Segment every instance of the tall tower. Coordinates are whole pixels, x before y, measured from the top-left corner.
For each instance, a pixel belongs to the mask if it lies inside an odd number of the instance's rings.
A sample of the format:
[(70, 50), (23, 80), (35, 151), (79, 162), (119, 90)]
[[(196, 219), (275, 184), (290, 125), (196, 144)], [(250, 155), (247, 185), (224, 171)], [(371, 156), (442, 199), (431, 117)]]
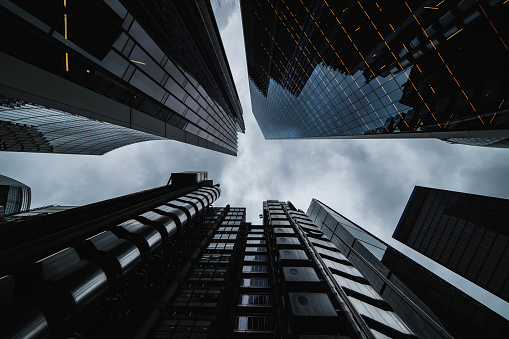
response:
[(165, 304), (182, 285), (182, 278), (187, 276), (196, 259), (200, 257), (210, 239), (210, 235), (227, 212), (209, 207), (220, 196), (220, 189), (213, 185), (206, 172), (173, 174), (170, 185), (30, 219), (3, 223), (0, 228), (1, 255), (0, 264), (0, 316), (2, 336), (13, 338), (59, 338), (78, 337), (77, 332), (93, 338), (130, 337), (137, 331), (151, 330), (161, 319)]
[(84, 154), (103, 154), (118, 147), (142, 141), (172, 139), (232, 155), (237, 153), (237, 132), (245, 132), (242, 109), (210, 3), (204, 0), (143, 2), (127, 0), (99, 1), (52, 1), (48, 2), (7, 0), (0, 4), (0, 29), (6, 33), (0, 52), (0, 150)]
[(509, 302), (509, 233), (507, 226), (509, 219), (509, 200), (417, 186), (415, 187), (393, 235), (394, 238), (499, 297)]
[(434, 6), (424, 1), (390, 2), (370, 1), (246, 1), (241, 1), (241, 7), (253, 113), (266, 139), (301, 138), (438, 138), (451, 142), (494, 147), (509, 147), (508, 114), (509, 102), (504, 88), (509, 72), (505, 60), (509, 52), (509, 29), (504, 21), (509, 12), (509, 8), (500, 1), (481, 2), (461, 0), (441, 2)]
[(312, 221), (319, 226), (321, 231), (326, 235), (366, 278), (380, 296), (392, 306), (394, 310), (401, 318), (420, 338), (442, 338), (445, 331), (454, 337), (461, 338), (479, 337), (504, 338), (509, 330), (509, 321), (508, 321), (457, 288), (382, 241), (364, 229), (318, 200), (313, 199), (307, 212)]

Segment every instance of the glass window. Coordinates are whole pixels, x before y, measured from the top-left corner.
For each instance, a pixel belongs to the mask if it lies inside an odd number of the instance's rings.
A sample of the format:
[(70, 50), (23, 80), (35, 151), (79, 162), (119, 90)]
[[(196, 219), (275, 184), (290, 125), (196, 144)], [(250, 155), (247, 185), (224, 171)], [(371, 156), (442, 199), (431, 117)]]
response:
[(246, 255), (244, 258), (245, 261), (267, 261), (267, 256), (265, 255)]
[(253, 244), (257, 245), (266, 244), (266, 241), (262, 239), (263, 240), (249, 240), (249, 238), (246, 242), (246, 244)]
[(239, 296), (239, 305), (261, 306), (267, 306), (271, 305), (270, 299), (270, 295), (258, 295), (242, 294), (240, 295)]
[(237, 316), (235, 323), (235, 330), (246, 331), (272, 331), (274, 328), (274, 321), (272, 317), (266, 316)]
[(243, 268), (242, 272), (245, 273), (266, 273), (268, 268), (268, 266), (266, 265), (249, 265), (247, 266), (243, 266)]
[(247, 246), (245, 250), (247, 252), (267, 252), (267, 247), (255, 247)]
[(241, 286), (244, 287), (255, 287), (260, 288), (267, 287), (269, 286), (268, 282), (268, 278), (242, 278), (241, 281)]

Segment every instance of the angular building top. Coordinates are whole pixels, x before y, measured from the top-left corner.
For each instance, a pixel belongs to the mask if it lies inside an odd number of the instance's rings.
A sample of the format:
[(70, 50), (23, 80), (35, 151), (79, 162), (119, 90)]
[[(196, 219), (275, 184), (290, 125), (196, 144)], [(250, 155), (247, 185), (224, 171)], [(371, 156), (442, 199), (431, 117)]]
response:
[(84, 3), (69, 1), (45, 3), (8, 0), (1, 3), (0, 20), (1, 30), (8, 33), (0, 49), (0, 150), (86, 154), (101, 154), (124, 145), (147, 140), (172, 139), (233, 155), (237, 153), (237, 133), (245, 131), (242, 109), (210, 3), (206, 0), (153, 2), (142, 4), (136, 1), (123, 0), (103, 1), (95, 0)]
[(27, 211), (30, 207), (31, 197), (31, 191), (30, 187), (18, 181), (6, 176), (0, 175), (0, 208), (2, 208), (0, 216), (0, 221), (4, 215), (9, 215)]
[(313, 199), (308, 209), (307, 214), (345, 255), (364, 276), (380, 295), (409, 326), (421, 338), (443, 338), (449, 335), (459, 338), (479, 337), (504, 338), (509, 330), (509, 321), (499, 315), (430, 271), (376, 237), (318, 200)]
[(509, 220), (509, 200), (498, 198), (416, 186), (415, 187), (393, 235), (394, 238), (499, 297), (509, 302), (509, 231), (507, 227)]
[(504, 89), (509, 72), (505, 59), (509, 52), (508, 27), (504, 21), (509, 9), (501, 0), (484, 3), (468, 0), (439, 2), (435, 7), (424, 1), (393, 2), (361, 1), (347, 2), (319, 0), (307, 1), (245, 1), (241, 2), (242, 17), (253, 112), (265, 138), (397, 138), (410, 137), (446, 139), (451, 142), (496, 147), (507, 147), (509, 134), (507, 117), (509, 105)]

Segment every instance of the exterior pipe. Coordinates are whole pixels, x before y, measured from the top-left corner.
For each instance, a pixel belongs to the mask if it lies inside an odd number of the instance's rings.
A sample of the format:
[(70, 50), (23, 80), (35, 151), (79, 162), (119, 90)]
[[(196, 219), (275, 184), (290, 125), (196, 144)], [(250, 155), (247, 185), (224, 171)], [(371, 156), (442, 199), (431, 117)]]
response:
[(149, 312), (144, 321), (139, 328), (137, 332), (133, 335), (132, 339), (143, 339), (148, 336), (166, 308), (168, 304), (178, 289), (183, 283), (194, 263), (201, 255), (218, 227), (224, 219), (230, 208), (230, 205), (227, 205), (221, 214), (212, 225), (211, 228), (199, 245), (197, 249), (193, 252), (177, 275), (177, 278), (171, 282), (169, 286), (164, 292), (159, 300)]

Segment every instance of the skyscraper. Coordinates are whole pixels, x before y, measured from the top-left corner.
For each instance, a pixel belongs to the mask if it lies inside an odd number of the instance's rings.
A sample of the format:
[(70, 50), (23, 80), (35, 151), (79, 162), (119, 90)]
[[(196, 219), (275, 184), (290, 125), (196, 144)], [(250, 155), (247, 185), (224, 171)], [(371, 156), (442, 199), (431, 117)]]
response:
[(0, 150), (84, 154), (103, 154), (116, 148), (139, 141), (172, 139), (233, 155), (237, 153), (237, 132), (245, 132), (242, 110), (219, 33), (209, 1), (203, 0), (184, 1), (144, 2), (125, 0), (76, 2), (72, 1), (54, 1), (48, 2), (7, 0), (0, 3), (0, 28), (5, 34), (0, 52)]
[(439, 138), (450, 142), (493, 147), (508, 147), (509, 135), (507, 117), (508, 102), (504, 89), (509, 71), (504, 61), (508, 54), (509, 32), (504, 20), (509, 13), (509, 9), (502, 1), (478, 2), (470, 0), (440, 2), (434, 5), (424, 1), (391, 2), (363, 1), (350, 2), (317, 0), (309, 1), (286, 0), (272, 1), (245, 1), (241, 2), (242, 16), (253, 113), (266, 139), (295, 138)]
[(394, 310), (401, 318), (420, 338), (441, 338), (444, 330), (456, 338), (477, 338), (481, 337), (498, 338), (504, 338), (509, 330), (509, 322), (502, 317), (463, 292), (387, 244), (318, 200), (313, 199), (307, 212), (310, 218), (366, 278), (380, 296), (392, 306)]
[(8, 215), (27, 211), (30, 207), (31, 195), (31, 191), (30, 187), (18, 181), (3, 175), (0, 175), (0, 221), (5, 216), (3, 215)]
[(200, 257), (213, 232), (229, 210), (208, 208), (220, 196), (220, 189), (212, 185), (205, 172), (173, 174), (170, 185), (22, 221), (3, 222), (0, 228), (1, 255), (0, 264), (0, 317), (2, 337), (19, 338), (73, 337), (76, 330), (90, 337), (131, 337), (135, 331), (154, 326), (148, 315), (158, 311), (165, 295), (169, 290), (181, 287), (181, 279), (187, 276), (196, 259)]
[(0, 318), (2, 335), (10, 337), (175, 338), (304, 338), (311, 336), (384, 338), (389, 337), (412, 338), (416, 336), (368, 284), (366, 280), (320, 231), (303, 212), (296, 211), (292, 204), (271, 200), (264, 202), (263, 225), (252, 225), (245, 220), (245, 208), (210, 206), (219, 196), (220, 190), (201, 172), (172, 174), (171, 185), (157, 188), (44, 216), (5, 223), (0, 228)]
[[(448, 323), (421, 303), (415, 306), (404, 299), (416, 297), (395, 280), (396, 270), (382, 289), (378, 273), (366, 269), (363, 258), (356, 255), (363, 249), (356, 244), (349, 248), (351, 235), (331, 231), (329, 216), (322, 222), (324, 213), (320, 212), (315, 222), (291, 203), (269, 200), (263, 203), (263, 226), (246, 222), (246, 208), (214, 207), (210, 205), (220, 196), (220, 189), (208, 180), (206, 172), (173, 173), (169, 185), (47, 215), (2, 223), (0, 229), (0, 325), (2, 336), (13, 338), (221, 338), (453, 338)], [(464, 307), (458, 312), (464, 319), (466, 312), (470, 322), (463, 326), (472, 333), (494, 338), (507, 334), (508, 322), (470, 299), (464, 300), (448, 290), (439, 298)], [(441, 290), (432, 281), (422, 280), (421, 289), (436, 292)], [(447, 321), (458, 316), (446, 314), (451, 309), (444, 308)], [(396, 264), (404, 271), (408, 266)], [(345, 242), (337, 241), (344, 236)]]
[(506, 226), (509, 221), (509, 200), (417, 186), (414, 189), (395, 231), (393, 237), (412, 248), (508, 302), (509, 300), (509, 233)]

